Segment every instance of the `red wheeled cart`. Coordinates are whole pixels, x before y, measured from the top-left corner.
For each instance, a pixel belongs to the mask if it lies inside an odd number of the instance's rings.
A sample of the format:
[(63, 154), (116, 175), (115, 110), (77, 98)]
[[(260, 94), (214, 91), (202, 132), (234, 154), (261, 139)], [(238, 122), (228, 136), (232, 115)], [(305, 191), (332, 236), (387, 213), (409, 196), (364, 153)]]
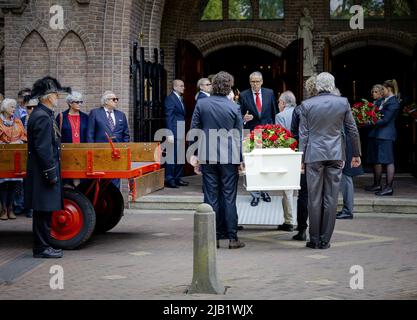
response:
[[(125, 202), (121, 192), (110, 180), (115, 179), (129, 179), (130, 195), (134, 201), (136, 194), (136, 178), (156, 173), (163, 178), (163, 170), (160, 165), (160, 149), (158, 143), (87, 143), (85, 144), (62, 144), (61, 178), (66, 179), (78, 179), (82, 181), (76, 188), (64, 187), (63, 193), (64, 201), (64, 209), (53, 213), (51, 237), (52, 244), (57, 248), (68, 249), (75, 249), (84, 243), (90, 238), (94, 231), (102, 233), (110, 230), (116, 226), (123, 215)], [(26, 174), (27, 149), (26, 145), (0, 145), (0, 178), (24, 178)], [(163, 188), (163, 180), (157, 183)]]

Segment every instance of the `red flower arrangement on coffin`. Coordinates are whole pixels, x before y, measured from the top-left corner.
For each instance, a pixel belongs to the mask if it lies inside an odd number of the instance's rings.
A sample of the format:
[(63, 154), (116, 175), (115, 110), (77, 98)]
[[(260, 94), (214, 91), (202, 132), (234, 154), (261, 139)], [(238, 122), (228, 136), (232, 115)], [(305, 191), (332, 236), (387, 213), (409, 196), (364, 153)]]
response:
[(380, 118), (381, 120), (381, 113), (378, 107), (372, 103), (368, 102), (366, 99), (362, 99), (362, 102), (356, 103), (352, 106), (352, 113), (355, 120), (358, 126), (364, 126), (368, 124), (375, 124)]
[(245, 139), (243, 145), (245, 152), (251, 152), (255, 147), (264, 148), (291, 148), (292, 150), (296, 150), (298, 143), (294, 138), (290, 131), (279, 125), (257, 125), (254, 129)]

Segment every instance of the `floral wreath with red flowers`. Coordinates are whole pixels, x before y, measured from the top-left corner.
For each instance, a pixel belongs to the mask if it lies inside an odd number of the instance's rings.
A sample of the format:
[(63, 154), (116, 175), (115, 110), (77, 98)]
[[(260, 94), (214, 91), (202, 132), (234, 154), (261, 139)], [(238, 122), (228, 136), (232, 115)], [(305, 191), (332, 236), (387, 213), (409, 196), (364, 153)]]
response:
[(371, 124), (375, 124), (380, 118), (381, 120), (381, 113), (378, 107), (372, 103), (367, 101), (366, 99), (362, 99), (362, 102), (355, 103), (352, 107), (352, 111), (353, 117), (357, 125), (361, 127), (367, 125)]

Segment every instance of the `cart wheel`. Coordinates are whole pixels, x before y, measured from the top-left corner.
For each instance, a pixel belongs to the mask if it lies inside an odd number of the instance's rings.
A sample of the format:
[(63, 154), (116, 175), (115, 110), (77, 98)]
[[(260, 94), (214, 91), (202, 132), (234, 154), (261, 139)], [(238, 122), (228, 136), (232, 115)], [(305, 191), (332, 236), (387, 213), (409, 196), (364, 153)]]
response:
[[(97, 202), (94, 207), (96, 214), (96, 223), (95, 232), (100, 233), (104, 233), (110, 230), (116, 226), (122, 218), (124, 210), (124, 200), (122, 195), (120, 191), (113, 183), (109, 183), (104, 189), (100, 189), (99, 198), (98, 196)], [(91, 182), (87, 183), (82, 183), (76, 188), (83, 193), (87, 192), (87, 191), (91, 185)], [(94, 192), (89, 192), (88, 197), (91, 201), (94, 196)]]
[(51, 244), (55, 247), (65, 249), (75, 249), (87, 241), (91, 236), (94, 230), (96, 223), (96, 218), (94, 208), (88, 198), (77, 190), (64, 188), (63, 192), (64, 204), (64, 210), (54, 212), (52, 217), (51, 232)]

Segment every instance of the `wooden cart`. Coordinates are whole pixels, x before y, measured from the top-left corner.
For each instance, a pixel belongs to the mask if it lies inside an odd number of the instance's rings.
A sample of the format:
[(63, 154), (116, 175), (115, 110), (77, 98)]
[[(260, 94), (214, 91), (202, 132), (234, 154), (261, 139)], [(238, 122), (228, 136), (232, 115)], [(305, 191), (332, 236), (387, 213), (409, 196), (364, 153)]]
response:
[[(76, 188), (64, 187), (63, 193), (64, 201), (64, 209), (53, 213), (52, 223), (51, 240), (54, 247), (65, 249), (75, 249), (87, 241), (94, 232), (105, 232), (115, 227), (123, 216), (124, 206), (124, 200), (121, 192), (115, 185), (111, 183), (111, 179), (129, 179), (130, 195), (134, 199), (137, 191), (136, 184), (137, 178), (141, 179), (151, 175), (157, 175), (158, 179), (152, 178), (154, 184), (153, 189), (163, 188), (163, 170), (160, 165), (160, 148), (158, 143), (87, 143), (83, 144), (62, 144), (61, 179), (80, 179), (81, 183)], [(9, 145), (0, 145), (0, 178), (24, 178), (26, 175), (27, 145)]]

